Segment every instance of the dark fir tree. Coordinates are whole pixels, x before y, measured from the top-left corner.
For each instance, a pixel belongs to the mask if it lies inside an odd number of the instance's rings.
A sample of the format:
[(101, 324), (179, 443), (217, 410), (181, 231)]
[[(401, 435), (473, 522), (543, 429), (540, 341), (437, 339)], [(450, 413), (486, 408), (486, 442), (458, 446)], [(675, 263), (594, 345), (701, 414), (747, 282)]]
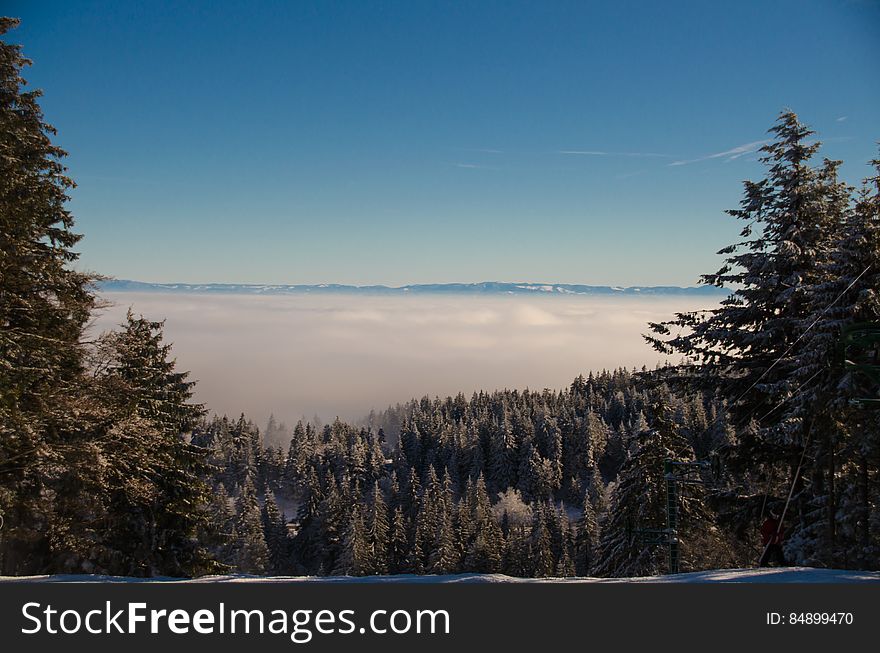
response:
[(369, 570), (371, 574), (387, 574), (389, 569), (389, 548), (390, 544), (389, 535), (388, 509), (377, 481), (375, 481), (372, 490), (367, 523), (367, 544), (371, 566)]
[(252, 484), (248, 478), (243, 485), (236, 503), (235, 544), (235, 558), (238, 571), (245, 573), (261, 575), (267, 573), (270, 565), (270, 553), (265, 540), (260, 506)]
[(212, 569), (211, 558), (197, 537), (208, 525), (209, 488), (205, 480), (209, 471), (205, 450), (184, 440), (204, 413), (202, 406), (191, 402), (193, 382), (187, 380), (188, 373), (178, 371), (170, 353), (170, 345), (164, 343), (162, 323), (134, 317), (130, 312), (122, 329), (104, 336), (104, 346), (108, 354), (102, 369), (102, 380), (117, 403), (114, 411), (127, 417), (119, 421), (104, 448), (109, 461), (106, 483), (111, 507), (108, 517), (107, 538), (112, 543), (122, 539), (116, 549), (131, 553), (131, 562), (124, 574), (195, 576)]
[(290, 545), (285, 517), (280, 511), (272, 491), (266, 488), (264, 495), (264, 501), (261, 513), (264, 537), (268, 551), (268, 572), (274, 575), (290, 573)]
[(598, 558), (599, 531), (598, 520), (588, 492), (583, 499), (583, 506), (581, 516), (576, 525), (575, 548), (575, 557), (574, 564), (577, 575), (582, 576), (587, 576), (591, 575)]
[(339, 553), (333, 568), (333, 574), (337, 575), (358, 576), (369, 574), (373, 565), (365, 528), (362, 511), (359, 504), (354, 504), (344, 527), (340, 544)]
[[(728, 213), (744, 222), (740, 241), (720, 251), (726, 260), (718, 272), (703, 276), (703, 282), (734, 291), (717, 308), (706, 311), (680, 314), (670, 322), (651, 325), (654, 334), (647, 339), (662, 353), (685, 355), (687, 362), (676, 369), (675, 380), (715, 391), (726, 400), (739, 428), (735, 443), (726, 448), (725, 461), (745, 483), (743, 509), (752, 511), (756, 495), (767, 497), (773, 502), (784, 501), (790, 490), (796, 497), (791, 516), (804, 523), (807, 494), (803, 493), (811, 477), (815, 477), (823, 456), (806, 456), (803, 468), (797, 463), (803, 450), (823, 446), (830, 452), (830, 431), (823, 425), (821, 401), (801, 402), (799, 413), (789, 410), (811, 390), (801, 372), (807, 363), (804, 347), (818, 306), (816, 290), (828, 281), (828, 267), (833, 260), (837, 237), (845, 223), (850, 189), (837, 178), (838, 162), (826, 160), (814, 162), (820, 146), (794, 113), (785, 111), (771, 130), (774, 139), (761, 149), (768, 176), (759, 182), (746, 182), (741, 207)], [(770, 485), (749, 483), (749, 476), (760, 472)]]
[[(56, 131), (45, 121), (38, 101), (42, 92), (28, 89), (21, 72), (31, 62), (23, 56), (21, 47), (0, 40), (0, 283), (0, 514), (5, 522), (0, 542), (0, 569), (7, 574), (34, 573), (61, 568), (76, 570), (98, 543), (83, 523), (104, 511), (101, 500), (89, 501), (88, 495), (101, 489), (96, 475), (101, 457), (95, 440), (101, 436), (101, 408), (81, 376), (84, 365), (83, 330), (96, 301), (91, 286), (93, 277), (70, 267), (79, 258), (74, 248), (81, 236), (73, 231), (74, 219), (67, 207), (68, 193), (74, 185), (61, 161), (67, 154), (51, 141)], [(0, 37), (18, 25), (18, 20), (0, 17)]]
[(841, 340), (849, 330), (880, 323), (880, 301), (876, 292), (880, 282), (880, 160), (874, 160), (875, 174), (866, 179), (852, 208), (847, 214), (832, 256), (825, 264), (825, 277), (813, 286), (812, 309), (804, 320), (805, 335), (799, 356), (800, 366), (795, 375), (801, 389), (782, 413), (790, 421), (812, 420), (816, 433), (809, 444), (809, 468), (806, 487), (798, 498), (802, 516), (789, 543), (789, 555), (803, 565), (876, 567), (878, 546), (876, 492), (870, 479), (877, 474), (880, 451), (876, 413), (859, 404), (860, 399), (878, 399), (876, 381), (844, 365), (844, 359), (856, 358), (858, 353), (845, 350)]

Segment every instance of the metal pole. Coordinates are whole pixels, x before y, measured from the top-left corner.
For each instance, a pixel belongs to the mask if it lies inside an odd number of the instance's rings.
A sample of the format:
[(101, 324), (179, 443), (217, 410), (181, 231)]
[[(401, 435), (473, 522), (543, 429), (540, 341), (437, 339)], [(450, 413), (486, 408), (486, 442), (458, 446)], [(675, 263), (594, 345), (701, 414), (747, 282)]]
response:
[(667, 503), (666, 507), (667, 519), (669, 566), (669, 573), (674, 574), (679, 573), (679, 544), (677, 536), (678, 518), (678, 500), (677, 487), (673, 471), (673, 465), (671, 459), (664, 459), (664, 476), (666, 480), (666, 485)]

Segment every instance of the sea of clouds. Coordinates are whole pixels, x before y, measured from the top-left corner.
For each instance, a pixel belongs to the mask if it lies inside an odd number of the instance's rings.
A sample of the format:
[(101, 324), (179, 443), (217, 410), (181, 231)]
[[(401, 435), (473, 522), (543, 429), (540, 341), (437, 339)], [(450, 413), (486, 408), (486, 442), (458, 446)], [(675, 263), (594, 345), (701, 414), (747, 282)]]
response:
[(243, 412), (262, 425), (271, 413), (289, 424), (303, 417), (360, 419), (370, 411), (415, 397), (507, 388), (558, 389), (567, 386), (578, 374), (620, 366), (653, 366), (664, 359), (641, 339), (649, 321), (668, 319), (675, 312), (710, 307), (716, 299), (701, 297), (621, 297), (413, 296), (311, 295), (275, 296), (136, 293), (105, 293), (112, 305), (97, 315), (93, 329), (106, 330), (122, 322), (127, 308), (152, 320), (166, 319), (165, 333), (180, 367), (197, 379), (196, 398), (216, 413), (234, 415)]

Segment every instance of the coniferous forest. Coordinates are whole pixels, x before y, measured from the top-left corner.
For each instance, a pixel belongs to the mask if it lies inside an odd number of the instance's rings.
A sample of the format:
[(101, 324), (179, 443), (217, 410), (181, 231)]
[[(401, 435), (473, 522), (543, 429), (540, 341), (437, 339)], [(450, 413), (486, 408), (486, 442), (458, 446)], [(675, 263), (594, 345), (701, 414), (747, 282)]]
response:
[(880, 323), (880, 159), (868, 163), (862, 185), (854, 189), (838, 177), (839, 162), (823, 158), (817, 136), (791, 110), (780, 113), (761, 152), (765, 177), (744, 183), (742, 201), (729, 215), (742, 223), (741, 239), (722, 250), (720, 268), (701, 282), (731, 290), (718, 307), (647, 325), (645, 339), (671, 363), (655, 369), (586, 371), (563, 390), (506, 390), (408, 401), (353, 422), (255, 425), (247, 416), (214, 416), (194, 399), (188, 372), (177, 368), (159, 316), (130, 315), (116, 330), (96, 336), (87, 326), (103, 304), (96, 285), (100, 278), (77, 268), (77, 231), (67, 203), (74, 184), (63, 163), (65, 155), (23, 75), (29, 61), (10, 39), (17, 20), (2, 17), (0, 52), (0, 565), (1, 575), (84, 573), (146, 577), (238, 573), (262, 575), (336, 575), (494, 573), (528, 577), (656, 575), (668, 571), (667, 550), (656, 534), (667, 528), (666, 466), (691, 462), (691, 483), (681, 483), (677, 511), (681, 571), (755, 566), (761, 554), (760, 523), (771, 510), (783, 513), (786, 558), (802, 566), (880, 569), (880, 412), (872, 409), (878, 399), (877, 341), (847, 341), (855, 329)]

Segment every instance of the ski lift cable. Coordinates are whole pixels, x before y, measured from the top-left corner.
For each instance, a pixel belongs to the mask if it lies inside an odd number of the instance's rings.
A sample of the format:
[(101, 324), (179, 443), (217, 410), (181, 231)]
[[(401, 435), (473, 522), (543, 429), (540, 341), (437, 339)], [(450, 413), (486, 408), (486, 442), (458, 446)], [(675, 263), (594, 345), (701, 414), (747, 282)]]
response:
[(760, 515), (758, 521), (759, 523), (763, 523), (764, 516), (768, 498), (770, 490), (775, 479), (776, 468), (771, 466), (770, 475), (768, 482), (767, 490), (765, 493), (762, 503)]
[(833, 306), (866, 274), (872, 265), (868, 265), (829, 305), (825, 307), (819, 315), (795, 341), (745, 390), (732, 404), (736, 404), (747, 394), (785, 357), (791, 352), (794, 348)]
[(768, 541), (762, 553), (761, 559), (763, 559), (769, 549), (770, 545), (777, 539), (782, 531), (784, 520), (800, 474), (804, 460), (806, 452), (809, 447), (812, 434), (812, 428), (808, 433), (807, 440), (805, 441), (797, 469), (793, 477), (791, 486), (782, 512), (779, 518), (776, 531), (773, 538)]
[(766, 413), (760, 417), (758, 421), (762, 421), (784, 404), (787, 402), (800, 396), (806, 391), (807, 387), (824, 369), (820, 368), (808, 379), (801, 384), (801, 386), (795, 394), (785, 398), (772, 408)]
[[(765, 419), (783, 405), (788, 402), (800, 396), (807, 389), (806, 386), (810, 383), (824, 370), (820, 367), (815, 373), (810, 376), (807, 380), (803, 382), (795, 393), (789, 396), (784, 398), (758, 419), (759, 423)], [(744, 418), (734, 426), (738, 429), (748, 423), (757, 411), (757, 406)]]
[[(806, 381), (801, 384), (801, 387), (796, 394), (786, 398), (781, 401), (769, 411), (762, 416), (758, 421), (761, 422), (774, 412), (786, 402), (799, 396), (806, 390), (806, 386), (823, 370), (821, 368), (816, 372)], [(765, 512), (767, 502), (775, 477), (775, 468), (771, 467), (771, 473), (762, 503), (760, 515), (758, 521), (762, 523)], [(806, 450), (807, 444), (805, 444), (804, 453)], [(803, 452), (802, 454), (801, 463), (803, 460)], [(751, 414), (754, 414), (754, 409)]]

